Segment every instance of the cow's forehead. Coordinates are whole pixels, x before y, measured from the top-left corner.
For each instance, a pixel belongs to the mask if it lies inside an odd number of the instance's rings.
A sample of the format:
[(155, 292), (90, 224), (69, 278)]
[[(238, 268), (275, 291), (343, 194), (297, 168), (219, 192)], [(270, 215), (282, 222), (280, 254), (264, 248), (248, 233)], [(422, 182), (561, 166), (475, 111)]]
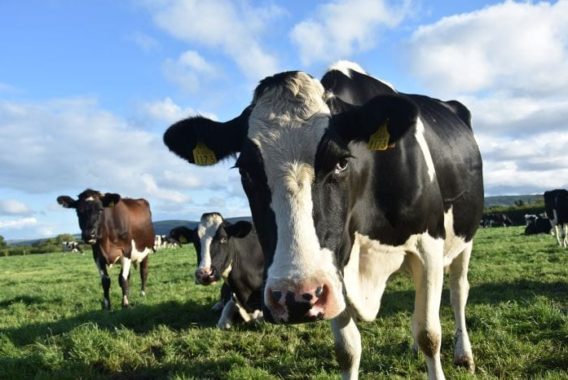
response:
[(254, 106), (249, 117), (248, 137), (258, 148), (262, 156), (269, 186), (273, 185), (275, 178), (281, 178), (294, 167), (309, 167), (313, 168), (317, 147), (329, 123), (330, 111), (324, 100), (324, 89), (319, 81), (302, 72), (294, 72), (265, 88), (255, 99)]
[(220, 214), (216, 213), (209, 213), (207, 214), (203, 214), (201, 218), (200, 222), (198, 226), (198, 234), (200, 239), (204, 237), (206, 234), (211, 237), (213, 236), (217, 229), (219, 225), (223, 224), (223, 218)]

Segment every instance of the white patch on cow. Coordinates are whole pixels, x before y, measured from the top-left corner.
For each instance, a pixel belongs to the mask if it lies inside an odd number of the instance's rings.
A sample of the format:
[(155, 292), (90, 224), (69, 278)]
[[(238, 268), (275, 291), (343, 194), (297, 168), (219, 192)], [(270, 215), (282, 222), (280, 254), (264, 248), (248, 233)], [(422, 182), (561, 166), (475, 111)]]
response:
[(85, 201), (89, 201), (90, 202), (95, 201), (95, 198), (92, 196), (90, 196), (86, 198)]
[(221, 273), (221, 277), (226, 280), (227, 280), (229, 276), (232, 269), (232, 262), (230, 262), (226, 269)]
[(146, 248), (146, 247), (141, 251), (137, 250), (136, 245), (134, 240), (132, 240), (131, 243), (132, 248), (131, 253), (130, 259), (133, 263), (137, 264), (147, 257), (150, 252), (152, 252), (152, 248)]
[[(317, 147), (329, 123), (330, 111), (323, 99), (324, 90), (320, 82), (301, 72), (288, 78), (285, 84), (268, 88), (254, 100), (255, 105), (249, 118), (248, 136), (261, 152), (268, 185), (272, 195), (271, 207), (276, 215), (277, 235), (277, 243), (273, 261), (268, 271), (267, 291), (273, 286), (277, 286), (279, 290), (299, 291), (322, 285), (314, 279), (325, 277), (326, 284), (337, 299), (341, 299), (341, 284), (336, 272), (331, 251), (321, 248), (316, 233), (312, 213), (313, 207), (311, 190), (314, 179), (314, 161)], [(337, 304), (337, 313), (344, 309), (345, 304)]]
[(336, 70), (341, 72), (348, 77), (351, 78), (351, 71), (358, 72), (362, 74), (368, 75), (364, 69), (358, 64), (354, 62), (346, 60), (341, 60), (334, 63), (328, 67), (328, 71)]
[(127, 281), (128, 280), (131, 264), (131, 259), (130, 259), (123, 256), (121, 258), (121, 266), (122, 268), (121, 273), (123, 280)]
[(407, 248), (416, 244), (416, 236), (412, 236), (404, 246), (396, 247), (382, 244), (378, 241), (356, 232), (349, 261), (344, 269), (344, 280), (346, 293), (350, 303), (361, 319), (368, 321), (374, 320), (380, 308), (381, 300), (388, 278), (402, 266)]
[(451, 208), (444, 214), (444, 225), (446, 236), (444, 247), (444, 267), (449, 266), (458, 255), (462, 253), (465, 248), (467, 244), (464, 238), (459, 236), (456, 236), (454, 228), (454, 220), (453, 207), (449, 207)]
[(430, 180), (433, 181), (435, 177), (435, 169), (431, 154), (428, 145), (424, 136), (425, 130), (422, 120), (419, 117), (417, 120), (415, 136), (423, 154), (424, 159), (426, 163)]
[(200, 240), (201, 244), (201, 260), (198, 266), (199, 269), (209, 269), (211, 266), (211, 256), (210, 249), (211, 243), (219, 227), (223, 222), (223, 218), (218, 214), (210, 214), (202, 217), (197, 229), (198, 236)]

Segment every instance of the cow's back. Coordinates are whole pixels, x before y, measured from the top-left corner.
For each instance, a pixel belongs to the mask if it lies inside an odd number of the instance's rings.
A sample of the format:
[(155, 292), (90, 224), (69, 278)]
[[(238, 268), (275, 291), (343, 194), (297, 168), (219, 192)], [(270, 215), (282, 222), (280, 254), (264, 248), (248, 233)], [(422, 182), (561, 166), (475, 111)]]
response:
[(130, 245), (133, 239), (136, 245), (137, 250), (142, 251), (146, 248), (152, 248), (154, 244), (154, 231), (151, 218), (151, 214), (149, 204), (145, 199), (135, 199), (123, 198), (112, 209), (112, 224), (118, 227), (117, 238)]
[(424, 96), (414, 95), (408, 95), (418, 105), (420, 112), (419, 116), (424, 126), (424, 133), (433, 162), (444, 206), (444, 213), (452, 209), (455, 233), (471, 241), (477, 229), (483, 212), (483, 200), (484, 196), (482, 172), (482, 159), (470, 125), (469, 112), (465, 107), (456, 101), (446, 102)]

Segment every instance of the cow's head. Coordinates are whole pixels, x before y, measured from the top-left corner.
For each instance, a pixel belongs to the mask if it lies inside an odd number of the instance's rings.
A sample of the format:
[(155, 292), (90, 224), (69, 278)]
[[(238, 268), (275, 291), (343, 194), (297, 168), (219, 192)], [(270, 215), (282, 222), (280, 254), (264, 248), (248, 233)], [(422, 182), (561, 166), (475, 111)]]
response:
[(90, 244), (94, 244), (100, 237), (100, 227), (103, 216), (104, 207), (114, 207), (119, 202), (121, 198), (119, 194), (109, 193), (103, 194), (97, 191), (88, 189), (79, 194), (77, 201), (69, 196), (59, 196), (56, 201), (65, 208), (74, 208), (77, 214), (83, 242)]
[(265, 283), (264, 294), (265, 316), (268, 320), (280, 323), (294, 323), (333, 318), (343, 311), (346, 305), (342, 280), (342, 269), (348, 259), (349, 250), (341, 246), (352, 231), (348, 231), (349, 210), (357, 200), (357, 189), (350, 189), (354, 176), (365, 176), (369, 171), (371, 151), (367, 146), (369, 142), (381, 148), (391, 146), (414, 124), (417, 116), (416, 107), (403, 97), (394, 95), (380, 96), (360, 107), (349, 107), (349, 111), (333, 116), (325, 100), (327, 96), (320, 82), (303, 72), (286, 72), (264, 79), (256, 89), (252, 102), (237, 118), (224, 123), (198, 117), (183, 120), (170, 127), (164, 135), (164, 142), (171, 150), (191, 163), (209, 165), (240, 151), (236, 165), (240, 172), (242, 184), (249, 201), (253, 219), (265, 257)]
[[(210, 213), (204, 213), (201, 218), (199, 224), (196, 229), (196, 240), (198, 240), (198, 244), (196, 244), (196, 250), (198, 257), (198, 266), (195, 272), (195, 280), (196, 284), (209, 285), (214, 283), (220, 278), (214, 271), (211, 264), (211, 244), (218, 229), (224, 221), (223, 217), (218, 212), (212, 212)], [(199, 252), (197, 252), (197, 246), (199, 246)]]
[(234, 223), (224, 221), (218, 228), (211, 242), (209, 251), (211, 258), (211, 271), (212, 275), (216, 281), (222, 278), (227, 279), (233, 266), (232, 265), (234, 260), (235, 250), (233, 246), (234, 242), (233, 238), (243, 238), (249, 234), (253, 228), (251, 222), (241, 221)]

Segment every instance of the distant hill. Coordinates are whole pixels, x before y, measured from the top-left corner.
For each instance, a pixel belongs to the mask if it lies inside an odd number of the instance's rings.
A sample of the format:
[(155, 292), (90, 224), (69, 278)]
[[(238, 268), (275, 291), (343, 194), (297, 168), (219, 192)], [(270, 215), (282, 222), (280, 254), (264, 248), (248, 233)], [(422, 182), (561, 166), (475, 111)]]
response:
[(484, 203), (485, 208), (497, 206), (514, 206), (516, 202), (521, 201), (526, 204), (534, 203), (539, 201), (543, 203), (543, 194), (536, 194), (534, 195), (516, 195), (494, 196), (486, 197)]
[[(198, 225), (199, 221), (177, 220), (166, 220), (164, 221), (157, 221), (153, 222), (154, 230), (156, 235), (167, 235), (171, 229), (180, 226), (184, 226), (193, 229)], [(17, 246), (29, 246), (40, 243), (43, 241), (47, 240), (47, 238), (43, 239), (32, 239), (8, 240), (6, 244)], [(232, 223), (241, 220), (253, 221), (251, 217), (235, 217), (233, 218), (226, 218), (226, 220)], [(76, 240), (80, 240), (80, 234), (76, 234), (72, 236), (74, 236)]]

